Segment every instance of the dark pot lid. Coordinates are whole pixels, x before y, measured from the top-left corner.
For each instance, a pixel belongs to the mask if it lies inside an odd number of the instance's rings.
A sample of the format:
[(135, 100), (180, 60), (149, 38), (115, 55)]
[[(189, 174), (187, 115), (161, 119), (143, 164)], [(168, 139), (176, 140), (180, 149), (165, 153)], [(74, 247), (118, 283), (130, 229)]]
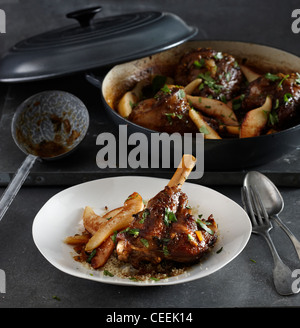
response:
[(66, 75), (128, 61), (147, 56), (168, 49), (186, 41), (196, 35), (197, 29), (189, 26), (177, 16), (171, 13), (151, 12), (141, 12), (103, 18), (103, 19), (92, 19), (100, 11), (102, 7), (95, 7), (67, 14), (67, 18), (75, 18), (79, 23), (35, 36), (18, 43), (3, 56), (0, 62), (0, 82), (15, 82), (39, 80)]

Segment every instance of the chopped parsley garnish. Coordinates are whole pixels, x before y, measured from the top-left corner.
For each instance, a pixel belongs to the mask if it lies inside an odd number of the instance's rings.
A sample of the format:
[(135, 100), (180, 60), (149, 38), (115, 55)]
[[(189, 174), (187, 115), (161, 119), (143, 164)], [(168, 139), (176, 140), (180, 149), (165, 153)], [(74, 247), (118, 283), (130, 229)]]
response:
[(280, 79), (280, 78), (279, 76), (271, 73), (266, 73), (265, 76), (265, 78), (269, 79), (267, 80), (276, 81)]
[(103, 273), (106, 277), (107, 276), (114, 277), (114, 273), (113, 275), (110, 271), (107, 270), (104, 270)]
[(193, 236), (190, 234), (186, 235), (188, 236), (188, 240), (190, 241), (194, 241), (195, 240)]
[(227, 100), (225, 96), (226, 95), (222, 95), (221, 94), (220, 99), (223, 103), (227, 104)]
[(197, 76), (205, 81), (199, 85), (199, 89), (201, 90), (204, 88), (204, 84), (206, 85), (217, 93), (220, 93), (221, 89), (223, 89), (223, 85), (217, 84), (215, 80), (211, 77), (210, 72), (204, 72), (206, 73), (201, 73)]
[(182, 119), (183, 117), (183, 115), (182, 114), (170, 113), (165, 113), (166, 116), (168, 120), (170, 125), (172, 125), (173, 121), (171, 120), (176, 117), (179, 119)]
[(178, 221), (177, 220), (176, 215), (170, 210), (168, 209), (170, 208), (165, 208), (164, 222), (167, 227), (168, 225), (169, 227), (170, 223)]
[(96, 251), (98, 250), (94, 249), (90, 254), (86, 261), (86, 262), (91, 263), (92, 258), (96, 255)]
[(194, 65), (198, 68), (200, 68), (204, 66), (205, 62), (204, 58), (202, 58), (199, 60), (194, 61)]
[(275, 102), (274, 108), (275, 110), (279, 108), (279, 99), (276, 99)]
[(112, 242), (113, 241), (116, 245), (116, 237), (118, 233), (118, 231), (114, 231), (113, 235), (111, 235)]
[(130, 229), (129, 227), (125, 229), (124, 232), (126, 232), (134, 236), (135, 237), (137, 237), (139, 234), (139, 229), (133, 228), (134, 229)]
[(295, 80), (296, 84), (300, 84), (300, 74), (297, 72), (296, 71), (297, 79)]
[(241, 108), (243, 100), (244, 100), (245, 96), (243, 93), (242, 95), (239, 96), (241, 97), (232, 100), (232, 106), (233, 110), (239, 110)]
[(171, 91), (167, 85), (165, 84), (160, 90), (165, 94), (170, 94), (171, 92)]
[(284, 101), (286, 104), (291, 102), (293, 98), (292, 94), (288, 93), (284, 94)]
[(207, 232), (212, 235), (214, 235), (214, 231), (210, 229), (207, 225), (209, 225), (209, 222), (203, 222), (200, 218), (199, 216), (199, 219), (196, 220), (196, 222), (200, 227), (201, 228)]
[(176, 94), (178, 94), (178, 98), (180, 99), (184, 99), (186, 95), (184, 90), (183, 89), (179, 89), (178, 93)]
[(167, 255), (168, 257), (169, 253), (167, 246), (165, 246), (167, 245), (163, 246), (163, 252), (166, 257)]
[(154, 281), (159, 281), (161, 279), (154, 277), (149, 278)]
[(279, 121), (278, 116), (276, 112), (273, 111), (269, 113), (269, 118), (268, 122), (269, 124), (274, 126)]
[(141, 238), (140, 240), (143, 245), (147, 248), (149, 247), (149, 243), (147, 239)]
[(206, 126), (204, 125), (203, 125), (199, 128), (199, 132), (205, 134), (203, 135), (208, 135), (209, 133), (209, 132)]
[(150, 215), (150, 211), (147, 209), (145, 209), (142, 215), (142, 219), (138, 222), (142, 224), (143, 224), (148, 215)]
[(217, 54), (213, 57), (216, 59), (222, 59), (223, 57), (223, 56), (222, 52), (217, 52)]
[(283, 83), (289, 76), (289, 74), (288, 74), (284, 76), (278, 84), (278, 86), (276, 87), (280, 88), (281, 88), (281, 87)]

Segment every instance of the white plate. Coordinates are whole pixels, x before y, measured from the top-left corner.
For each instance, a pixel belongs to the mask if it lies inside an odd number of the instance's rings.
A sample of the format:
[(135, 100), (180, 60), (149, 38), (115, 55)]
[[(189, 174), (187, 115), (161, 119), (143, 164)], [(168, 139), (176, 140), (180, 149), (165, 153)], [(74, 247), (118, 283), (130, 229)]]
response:
[[(126, 198), (134, 191), (138, 192), (144, 199), (149, 200), (165, 187), (169, 180), (146, 177), (131, 177), (106, 178), (77, 185), (60, 192), (47, 201), (35, 217), (32, 230), (34, 242), (39, 250), (50, 263), (60, 270), (74, 276), (106, 283), (139, 286), (168, 285), (182, 283), (197, 279), (208, 275), (222, 268), (236, 257), (246, 245), (251, 234), (251, 224), (246, 212), (237, 204), (225, 196), (213, 190), (203, 186), (190, 183), (183, 184), (183, 190), (188, 196), (190, 205), (206, 218), (212, 213), (219, 227), (219, 239), (212, 251), (205, 259), (181, 275), (157, 281), (136, 282), (129, 279), (105, 276), (101, 270), (93, 270), (82, 264), (75, 261), (72, 257), (73, 251), (71, 247), (63, 242), (64, 238), (79, 232), (84, 206), (91, 206), (99, 214), (104, 211), (105, 206), (111, 209), (121, 206)], [(222, 252), (216, 252), (222, 248)]]

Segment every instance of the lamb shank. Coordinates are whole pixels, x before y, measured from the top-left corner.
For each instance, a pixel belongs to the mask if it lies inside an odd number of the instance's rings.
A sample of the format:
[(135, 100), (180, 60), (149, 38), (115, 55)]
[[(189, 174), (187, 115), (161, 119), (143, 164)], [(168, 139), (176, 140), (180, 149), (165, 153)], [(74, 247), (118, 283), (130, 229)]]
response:
[(272, 96), (272, 109), (268, 123), (269, 127), (279, 130), (291, 127), (296, 124), (300, 123), (300, 73), (282, 74), (283, 73), (273, 74), (268, 73), (258, 78), (250, 83), (245, 91), (244, 99), (242, 103), (241, 114), (245, 113), (254, 108), (262, 106), (267, 96)]
[(166, 260), (168, 261), (189, 264), (195, 263), (214, 245), (217, 239), (217, 226), (212, 215), (206, 220), (194, 217), (191, 209), (188, 203), (188, 198), (186, 194), (182, 192), (181, 187), (191, 169), (191, 165), (185, 166), (183, 164), (176, 172), (167, 186), (148, 202), (147, 207), (142, 211), (136, 214), (133, 221), (127, 229), (119, 233), (117, 237), (118, 244), (116, 248), (119, 260), (131, 263), (133, 267), (140, 268), (145, 264), (149, 263), (153, 265), (157, 265)]
[(239, 66), (236, 60), (233, 56), (207, 48), (200, 48), (198, 49), (194, 49), (183, 55), (178, 66), (177, 66), (175, 74), (175, 81), (177, 84), (185, 86), (197, 78), (202, 78), (202, 84), (194, 91), (194, 95), (204, 97), (213, 97), (214, 99), (229, 100), (239, 93), (243, 79), (243, 75)]
[(197, 132), (197, 129), (189, 116), (189, 112), (190, 106), (183, 88), (184, 87), (172, 85), (164, 85), (164, 87), (156, 93), (154, 97), (140, 101), (133, 109), (128, 119), (136, 124), (137, 124), (146, 128), (160, 132), (172, 133), (177, 132), (183, 133), (188, 132)]

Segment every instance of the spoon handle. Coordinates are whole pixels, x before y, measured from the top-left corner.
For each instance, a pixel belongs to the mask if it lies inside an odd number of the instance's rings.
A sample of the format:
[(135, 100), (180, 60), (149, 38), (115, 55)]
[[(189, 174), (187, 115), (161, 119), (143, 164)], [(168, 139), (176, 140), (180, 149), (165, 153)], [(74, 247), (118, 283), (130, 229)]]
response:
[(282, 221), (278, 215), (273, 215), (271, 216), (283, 230), (288, 236), (292, 242), (294, 246), (298, 256), (298, 257), (300, 261), (300, 243), (299, 241), (290, 230)]
[(36, 156), (32, 155), (28, 155), (25, 159), (20, 167), (16, 173), (13, 179), (8, 186), (4, 192), (0, 200), (0, 221), (1, 221), (7, 210), (17, 194), (22, 185), (26, 179), (31, 169), (37, 158)]

